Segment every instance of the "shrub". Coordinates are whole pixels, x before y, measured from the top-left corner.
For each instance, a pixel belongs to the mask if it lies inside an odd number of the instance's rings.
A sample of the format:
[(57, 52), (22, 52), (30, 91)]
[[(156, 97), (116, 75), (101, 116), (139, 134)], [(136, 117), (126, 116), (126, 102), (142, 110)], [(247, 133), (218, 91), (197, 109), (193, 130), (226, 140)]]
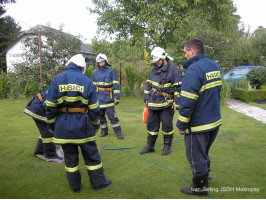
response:
[(249, 81), (251, 86), (257, 88), (255, 89), (259, 89), (261, 86), (262, 85), (266, 83), (266, 68), (262, 67), (264, 68), (259, 68), (253, 69), (247, 74), (247, 78)]
[(6, 97), (7, 87), (7, 76), (5, 72), (1, 70), (0, 73), (0, 99), (2, 99)]
[(264, 100), (266, 97), (266, 89), (251, 90), (247, 90), (242, 88), (234, 88), (233, 91), (233, 97), (237, 99), (239, 99), (246, 102), (255, 102), (256, 99), (260, 100)]

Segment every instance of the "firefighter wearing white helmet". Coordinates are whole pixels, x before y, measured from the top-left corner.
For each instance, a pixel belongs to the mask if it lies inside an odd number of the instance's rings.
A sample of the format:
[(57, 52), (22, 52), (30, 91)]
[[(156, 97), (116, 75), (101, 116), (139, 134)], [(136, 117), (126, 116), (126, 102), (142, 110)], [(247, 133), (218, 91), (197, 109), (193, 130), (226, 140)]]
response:
[(179, 69), (175, 66), (170, 63), (170, 60), (174, 60), (166, 53), (166, 51), (160, 47), (155, 47), (151, 53), (151, 61), (154, 65), (151, 71), (146, 82), (146, 88), (144, 92), (144, 102), (149, 110), (149, 114), (147, 120), (147, 131), (148, 135), (147, 142), (147, 146), (139, 154), (143, 154), (155, 151), (154, 147), (159, 134), (160, 126), (160, 122), (162, 122), (162, 132), (164, 139), (164, 145), (162, 155), (168, 155), (171, 151), (171, 145), (174, 133), (173, 128), (173, 120), (174, 110), (179, 108), (180, 89), (181, 83), (181, 75)]
[(120, 100), (120, 95), (119, 84), (118, 82), (116, 72), (111, 68), (107, 66), (111, 66), (108, 62), (107, 56), (101, 53), (96, 56), (96, 61), (98, 65), (98, 69), (94, 72), (92, 79), (94, 84), (96, 88), (97, 98), (99, 102), (100, 106), (100, 123), (101, 133), (100, 137), (104, 137), (108, 135), (108, 131), (107, 120), (105, 115), (108, 115), (107, 116), (111, 123), (111, 125), (119, 140), (120, 139), (124, 139), (118, 117), (117, 116), (115, 112), (115, 108), (114, 106), (118, 104)]
[(70, 59), (66, 64), (67, 67), (70, 63), (74, 63), (74, 64), (82, 69), (82, 73), (84, 74), (86, 70), (86, 64), (85, 59), (82, 54), (78, 54), (74, 56), (70, 58)]
[(111, 181), (105, 178), (103, 166), (95, 141), (95, 134), (99, 128), (99, 115), (100, 109), (96, 94), (95, 88), (91, 79), (84, 75), (86, 66), (85, 59), (81, 54), (79, 54), (72, 57), (67, 63), (66, 70), (62, 73), (55, 76), (49, 87), (46, 103), (47, 108), (46, 113), (47, 123), (50, 130), (54, 132), (54, 143), (62, 145), (65, 158), (65, 166), (66, 174), (70, 188), (75, 192), (80, 190), (81, 186), (81, 175), (79, 171), (79, 152), (78, 147), (80, 147), (90, 180), (91, 185), (96, 191), (105, 187), (111, 184)]

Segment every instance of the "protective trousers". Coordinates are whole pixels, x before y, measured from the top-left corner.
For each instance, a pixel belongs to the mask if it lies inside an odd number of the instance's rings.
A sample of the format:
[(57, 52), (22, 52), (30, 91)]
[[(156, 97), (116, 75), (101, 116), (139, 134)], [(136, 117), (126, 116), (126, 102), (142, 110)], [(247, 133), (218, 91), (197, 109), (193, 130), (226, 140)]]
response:
[(78, 147), (80, 147), (81, 151), (87, 170), (91, 185), (94, 189), (102, 185), (106, 182), (106, 178), (104, 174), (103, 164), (102, 164), (100, 156), (95, 141), (91, 141), (93, 142), (89, 142), (82, 144), (66, 144), (62, 145), (65, 161), (65, 166), (66, 174), (70, 188), (74, 191), (78, 191), (80, 189), (81, 183), (81, 175), (79, 171), (79, 152)]
[(210, 163), (209, 152), (210, 148), (214, 141), (217, 135), (219, 128), (218, 128), (211, 131), (202, 133), (186, 134), (184, 137), (185, 146), (186, 150), (186, 156), (191, 168), (193, 175), (194, 176), (199, 177), (203, 177), (208, 176), (208, 174), (210, 170)]
[(39, 130), (41, 136), (38, 140), (36, 146), (34, 154), (35, 156), (38, 154), (44, 155), (48, 157), (52, 157), (56, 155), (56, 147), (54, 143), (53, 142), (53, 134), (50, 132), (49, 131), (47, 127), (47, 124), (44, 122), (33, 118)]
[(107, 135), (108, 135), (108, 130), (107, 121), (105, 116), (105, 112), (106, 114), (111, 123), (113, 129), (116, 134), (119, 138), (120, 139), (122, 139), (123, 135), (122, 137), (121, 127), (119, 121), (119, 120), (116, 115), (114, 107), (112, 106), (113, 107), (101, 108), (100, 110), (100, 114), (99, 119), (100, 117), (101, 136), (103, 137)]
[(171, 145), (173, 137), (174, 132), (173, 131), (173, 122), (172, 124), (173, 116), (173, 110), (169, 107), (164, 109), (158, 110), (149, 110), (149, 114), (147, 120), (147, 130), (148, 134), (147, 145), (144, 149), (144, 150), (140, 152), (141, 154), (150, 152), (154, 152), (154, 147), (157, 137), (159, 133), (160, 126), (160, 122), (162, 122), (162, 129), (164, 137), (164, 146), (163, 150), (162, 155), (168, 155), (171, 151)]
[(162, 122), (162, 130), (164, 135), (168, 135), (173, 134), (173, 111), (170, 106), (168, 108), (157, 110), (149, 110), (149, 114), (147, 120), (147, 131), (152, 135), (158, 135), (160, 127), (160, 122)]

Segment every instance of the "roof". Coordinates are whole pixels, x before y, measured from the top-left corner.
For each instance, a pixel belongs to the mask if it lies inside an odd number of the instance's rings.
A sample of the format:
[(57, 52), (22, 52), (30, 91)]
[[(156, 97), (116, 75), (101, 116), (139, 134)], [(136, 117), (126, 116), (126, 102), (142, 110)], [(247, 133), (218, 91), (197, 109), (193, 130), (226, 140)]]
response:
[(2, 54), (6, 53), (8, 51), (17, 43), (24, 37), (28, 35), (35, 34), (36, 31), (39, 30), (51, 30), (51, 32), (53, 35), (57, 35), (57, 34), (61, 33), (68, 38), (72, 40), (73, 39), (75, 38), (79, 40), (80, 42), (80, 53), (95, 55), (91, 50), (91, 49), (88, 45), (84, 43), (79, 39), (75, 36), (72, 35), (55, 29), (50, 27), (41, 25), (38, 25), (32, 28), (27, 31), (24, 32), (20, 35), (19, 36), (16, 41), (15, 41), (10, 45), (2, 52), (0, 53)]

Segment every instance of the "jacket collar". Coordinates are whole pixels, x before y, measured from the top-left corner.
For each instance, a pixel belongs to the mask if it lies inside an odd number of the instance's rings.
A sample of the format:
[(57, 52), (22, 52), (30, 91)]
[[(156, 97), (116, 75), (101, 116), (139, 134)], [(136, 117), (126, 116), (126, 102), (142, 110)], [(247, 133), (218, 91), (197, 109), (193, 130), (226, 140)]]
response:
[(170, 64), (169, 60), (167, 64), (167, 65), (163, 67), (159, 68), (155, 63), (155, 65), (157, 72), (159, 70), (163, 71), (167, 71), (168, 67), (169, 69)]
[(98, 65), (98, 69), (100, 70), (104, 70), (107, 69), (108, 66), (107, 65), (106, 63), (101, 69)]
[(82, 72), (81, 68), (74, 64), (75, 63), (71, 63), (67, 65), (66, 70), (72, 70), (77, 71), (82, 73)]
[(190, 65), (194, 63), (203, 58), (207, 58), (206, 57), (205, 53), (200, 53), (202, 54), (198, 54), (189, 59), (183, 63), (183, 67), (187, 69)]

